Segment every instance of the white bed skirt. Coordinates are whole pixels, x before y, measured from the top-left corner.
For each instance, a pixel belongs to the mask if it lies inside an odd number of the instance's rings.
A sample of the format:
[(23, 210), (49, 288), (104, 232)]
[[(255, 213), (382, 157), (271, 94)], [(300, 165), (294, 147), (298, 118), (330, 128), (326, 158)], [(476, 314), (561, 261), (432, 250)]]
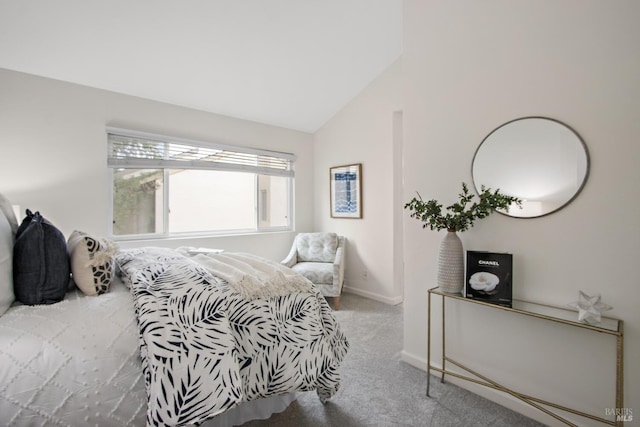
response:
[(238, 426), (252, 420), (262, 420), (270, 418), (273, 414), (283, 412), (297, 397), (296, 393), (290, 393), (282, 395), (263, 398), (253, 401), (245, 402), (229, 410), (202, 424), (203, 427), (223, 427)]

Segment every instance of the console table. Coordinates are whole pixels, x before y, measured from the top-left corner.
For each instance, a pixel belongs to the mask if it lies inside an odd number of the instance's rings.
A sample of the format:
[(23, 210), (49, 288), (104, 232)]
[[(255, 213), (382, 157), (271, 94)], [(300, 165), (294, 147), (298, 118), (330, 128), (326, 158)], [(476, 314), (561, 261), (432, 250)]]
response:
[[(528, 316), (552, 322), (556, 322), (614, 336), (617, 348), (616, 355), (616, 383), (615, 408), (623, 408), (623, 321), (602, 316), (602, 322), (597, 325), (593, 325), (577, 321), (577, 312), (567, 309), (513, 299), (512, 307), (507, 307), (466, 298), (459, 294), (444, 293), (437, 288), (433, 288), (428, 291), (427, 358), (427, 388), (426, 393), (429, 397), (431, 370), (441, 372), (441, 382), (444, 382), (445, 374), (504, 392), (551, 416), (567, 425), (574, 426), (576, 425), (552, 410), (554, 409), (565, 411), (609, 425), (622, 426), (622, 420), (612, 421), (601, 417), (576, 410), (521, 393), (504, 386), (477, 372), (473, 371), (462, 364), (453, 360), (446, 355), (446, 333), (445, 312), (447, 300), (457, 300), (465, 303), (478, 304), (491, 309), (504, 310), (515, 314)], [(431, 305), (432, 295), (441, 296), (442, 310), (442, 368), (431, 365)], [(472, 376), (452, 371), (447, 368), (447, 362), (472, 375)]]

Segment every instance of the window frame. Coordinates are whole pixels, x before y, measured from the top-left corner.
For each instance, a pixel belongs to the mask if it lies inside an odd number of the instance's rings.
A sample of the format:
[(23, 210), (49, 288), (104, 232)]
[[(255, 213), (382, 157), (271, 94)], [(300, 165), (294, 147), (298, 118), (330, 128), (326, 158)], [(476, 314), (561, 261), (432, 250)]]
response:
[[(107, 235), (112, 239), (121, 241), (224, 236), (254, 234), (288, 231), (294, 230), (294, 201), (295, 173), (294, 166), (296, 158), (295, 154), (276, 151), (202, 141), (113, 127), (106, 127), (107, 141), (107, 164), (109, 180), (108, 227)], [(244, 172), (253, 174), (254, 186), (254, 220), (255, 228), (226, 230), (207, 230), (188, 232), (169, 232), (169, 205), (170, 183), (169, 176), (172, 169), (188, 169)], [(162, 171), (163, 177), (163, 228), (161, 232), (118, 235), (114, 233), (114, 187), (115, 171), (121, 168), (140, 169), (157, 169)], [(157, 143), (180, 145), (186, 147), (210, 149), (250, 156), (261, 156), (286, 161), (287, 168), (282, 170), (282, 164), (278, 163), (281, 168), (273, 168), (243, 164), (208, 162), (200, 162), (158, 159), (115, 159), (112, 155), (111, 135), (122, 137), (146, 140)], [(287, 178), (287, 211), (288, 224), (284, 226), (261, 226), (260, 221), (261, 208), (259, 180), (260, 175), (280, 176)]]

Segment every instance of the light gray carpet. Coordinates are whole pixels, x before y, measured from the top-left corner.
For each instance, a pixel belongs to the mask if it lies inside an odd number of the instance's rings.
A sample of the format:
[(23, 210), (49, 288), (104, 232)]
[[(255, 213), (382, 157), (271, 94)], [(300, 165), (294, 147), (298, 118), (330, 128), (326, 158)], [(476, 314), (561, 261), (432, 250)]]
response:
[(529, 427), (541, 427), (539, 423), (448, 383), (442, 384), (433, 376), (431, 383), (431, 398), (426, 397), (426, 373), (399, 360), (403, 337), (402, 307), (388, 305), (345, 292), (341, 298), (339, 311), (334, 312), (350, 342), (351, 347), (341, 369), (342, 387), (325, 406), (321, 403), (314, 392), (299, 393), (299, 398), (282, 413), (273, 415), (269, 420), (247, 422), (244, 427), (273, 426), (283, 427), (328, 426), (344, 427), (355, 426), (411, 426), (450, 427), (485, 426), (504, 427), (508, 426)]

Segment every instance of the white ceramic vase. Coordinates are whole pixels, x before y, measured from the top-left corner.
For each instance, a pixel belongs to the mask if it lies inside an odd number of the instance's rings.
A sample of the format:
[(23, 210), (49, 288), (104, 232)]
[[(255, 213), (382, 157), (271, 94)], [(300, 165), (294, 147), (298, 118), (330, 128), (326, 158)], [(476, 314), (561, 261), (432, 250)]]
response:
[(464, 285), (464, 273), (463, 246), (459, 237), (455, 231), (447, 231), (440, 244), (439, 253), (437, 282), (439, 289), (443, 292), (457, 294), (461, 293)]

